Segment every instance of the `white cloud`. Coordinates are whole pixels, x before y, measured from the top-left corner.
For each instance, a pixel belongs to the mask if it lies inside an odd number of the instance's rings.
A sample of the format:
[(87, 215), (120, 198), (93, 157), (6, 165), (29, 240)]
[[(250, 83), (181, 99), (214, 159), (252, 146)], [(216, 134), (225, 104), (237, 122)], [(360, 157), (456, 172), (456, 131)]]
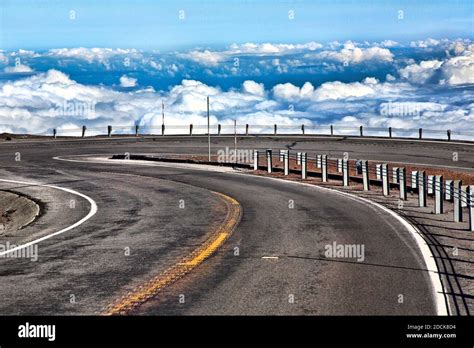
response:
[(125, 75), (124, 75), (120, 77), (120, 86), (123, 87), (127, 88), (130, 87), (135, 87), (137, 83), (137, 79), (135, 78), (128, 77)]
[(312, 56), (321, 59), (334, 60), (334, 61), (351, 63), (356, 64), (361, 63), (367, 61), (374, 61), (393, 62), (393, 55), (388, 48), (383, 48), (377, 47), (361, 48), (357, 47), (355, 43), (351, 41), (345, 43), (343, 48), (337, 51), (325, 51), (318, 53)]
[(423, 83), (427, 82), (431, 78), (432, 78), (435, 73), (441, 66), (443, 62), (436, 60), (432, 60), (428, 61), (422, 61), (418, 64), (414, 63), (407, 66), (399, 70), (399, 73), (402, 78), (410, 81), (416, 83)]
[(13, 66), (8, 66), (4, 68), (4, 72), (9, 73), (26, 73), (34, 71), (28, 66), (23, 64), (18, 64)]
[(440, 40), (435, 39), (431, 38), (426, 39), (428, 40), (424, 40), (412, 41), (410, 44), (411, 47), (424, 48), (434, 47), (438, 46), (443, 42)]
[(382, 41), (380, 45), (383, 47), (389, 47), (387, 48), (394, 47), (401, 45), (397, 42), (392, 40), (385, 40), (383, 41)]
[(109, 58), (122, 55), (131, 57), (135, 57), (140, 56), (140, 52), (135, 49), (124, 49), (116, 48), (118, 49), (106, 48), (86, 48), (80, 47), (78, 48), (66, 48), (52, 49), (48, 51), (48, 55), (50, 56), (66, 58), (72, 58), (85, 60), (90, 63), (97, 61), (102, 63), (106, 62)]
[(443, 65), (442, 68), (443, 77), (447, 84), (451, 85), (468, 84), (474, 84), (474, 50), (469, 51), (465, 51), (464, 54), (459, 56), (448, 59)]
[(263, 84), (259, 83), (257, 83), (251, 80), (248, 80), (243, 83), (242, 90), (246, 93), (262, 97), (265, 95), (265, 89)]

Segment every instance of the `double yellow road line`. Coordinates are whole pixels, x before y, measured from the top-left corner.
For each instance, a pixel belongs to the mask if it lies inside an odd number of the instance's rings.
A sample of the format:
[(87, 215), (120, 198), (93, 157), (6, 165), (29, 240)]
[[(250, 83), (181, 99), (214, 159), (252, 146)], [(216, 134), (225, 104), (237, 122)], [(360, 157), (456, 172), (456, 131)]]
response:
[(213, 192), (227, 205), (227, 214), (225, 219), (222, 223), (201, 246), (159, 275), (142, 285), (133, 290), (123, 297), (109, 306), (103, 311), (102, 315), (126, 315), (135, 308), (157, 294), (160, 290), (176, 281), (184, 276), (210, 256), (219, 248), (232, 233), (240, 220), (242, 208), (238, 201), (226, 195), (217, 192)]

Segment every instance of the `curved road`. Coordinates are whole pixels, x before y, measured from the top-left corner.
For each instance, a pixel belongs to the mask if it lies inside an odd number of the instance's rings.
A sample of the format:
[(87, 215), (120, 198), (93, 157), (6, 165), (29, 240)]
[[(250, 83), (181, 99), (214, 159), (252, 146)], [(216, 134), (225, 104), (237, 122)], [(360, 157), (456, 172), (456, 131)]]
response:
[[(97, 213), (78, 227), (38, 243), (38, 260), (0, 258), (0, 314), (97, 314), (114, 301), (172, 265), (205, 241), (208, 235), (225, 217), (225, 208), (212, 191), (220, 192), (236, 199), (242, 205), (242, 218), (234, 233), (215, 254), (183, 278), (159, 292), (157, 296), (135, 309), (132, 314), (365, 314), (437, 314), (431, 281), (421, 254), (406, 228), (386, 212), (330, 191), (251, 176), (169, 167), (57, 161), (52, 157), (90, 154), (135, 153), (205, 153), (206, 145), (204, 138), (149, 138), (134, 139), (7, 142), (0, 144), (0, 179), (47, 183), (75, 190), (91, 198), (97, 205)], [(387, 142), (363, 140), (325, 139), (303, 142), (299, 139), (248, 138), (239, 141), (241, 147), (306, 149), (310, 151), (349, 152), (355, 157), (370, 159), (405, 160), (422, 164), (443, 165), (456, 151), (461, 155), (455, 165), (471, 171), (474, 157), (470, 146), (427, 143)], [(32, 196), (41, 202), (44, 214), (33, 224), (13, 235), (0, 235), (0, 241), (21, 244), (62, 229), (76, 222), (90, 211), (90, 204), (83, 197), (48, 187), (0, 182), (0, 187)], [(361, 263), (355, 258), (325, 258), (325, 247), (332, 244), (364, 246), (365, 258)], [(233, 147), (233, 138), (213, 139), (213, 148)], [(424, 156), (412, 157), (418, 151), (424, 151)]]

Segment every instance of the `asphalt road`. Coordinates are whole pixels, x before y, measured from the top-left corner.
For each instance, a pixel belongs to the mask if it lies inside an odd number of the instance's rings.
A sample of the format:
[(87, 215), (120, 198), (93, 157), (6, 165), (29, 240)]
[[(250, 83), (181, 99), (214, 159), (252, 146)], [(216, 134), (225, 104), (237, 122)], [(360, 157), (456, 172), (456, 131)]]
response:
[[(420, 252), (408, 232), (397, 220), (378, 209), (327, 191), (251, 176), (152, 166), (120, 165), (58, 161), (52, 157), (92, 154), (139, 153), (207, 153), (206, 138), (152, 138), (32, 142), (22, 141), (0, 143), (0, 178), (51, 184), (75, 190), (91, 198), (97, 205), (97, 213), (74, 229), (40, 242), (38, 246), (38, 260), (0, 258), (0, 314), (96, 314), (113, 301), (175, 263), (203, 242), (208, 234), (225, 216), (225, 208), (211, 191), (221, 192), (234, 198), (241, 204), (243, 212), (240, 224), (218, 252), (187, 275), (138, 308), (132, 314), (234, 314), (436, 314), (431, 284)], [(240, 148), (288, 148), (335, 155), (348, 151), (351, 157), (377, 160), (402, 161), (422, 164), (461, 167), (467, 172), (474, 168), (474, 147), (466, 145), (424, 142), (336, 139), (305, 140), (295, 139), (248, 138), (239, 140)], [(0, 182), (0, 187), (32, 196), (43, 205), (43, 214), (36, 222), (11, 236), (0, 235), (0, 242), (24, 243), (69, 226), (90, 212), (90, 204), (84, 197), (46, 187)], [(326, 246), (334, 243), (364, 245), (366, 258), (360, 263), (355, 258), (327, 259), (324, 254)], [(213, 151), (233, 145), (233, 138), (213, 139)], [(453, 161), (453, 152), (458, 153), (459, 161)]]

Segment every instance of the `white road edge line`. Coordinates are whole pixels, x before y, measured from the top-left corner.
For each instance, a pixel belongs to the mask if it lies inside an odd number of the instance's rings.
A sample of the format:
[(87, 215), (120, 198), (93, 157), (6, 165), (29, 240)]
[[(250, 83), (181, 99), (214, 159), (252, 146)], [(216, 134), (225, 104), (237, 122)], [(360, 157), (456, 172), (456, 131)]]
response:
[(12, 180), (0, 179), (1, 182), (6, 182), (19, 184), (30, 185), (45, 187), (61, 190), (69, 193), (77, 195), (87, 200), (91, 206), (88, 214), (84, 217), (75, 223), (61, 230), (42, 237), (32, 241), (7, 250), (0, 253), (0, 256), (6, 255), (18, 250), (22, 249), (41, 242), (48, 239), (66, 232), (77, 227), (82, 224), (96, 214), (97, 210), (97, 205), (95, 201), (91, 198), (81, 193), (71, 189), (52, 185), (32, 182), (27, 182)]
[[(434, 256), (431, 251), (428, 245), (422, 236), (421, 231), (411, 224), (405, 219), (394, 211), (378, 203), (349, 193), (336, 190), (331, 188), (277, 178), (265, 176), (255, 176), (251, 174), (244, 173), (233, 170), (225, 171), (230, 174), (251, 176), (271, 180), (292, 184), (303, 185), (315, 189), (331, 191), (337, 194), (343, 195), (353, 199), (370, 204), (384, 211), (392, 216), (397, 220), (405, 227), (415, 240), (424, 260), (432, 284), (433, 296), (435, 301), (436, 311), (439, 316), (447, 316), (450, 310), (449, 300), (445, 302), (445, 298), (439, 270), (434, 260)], [(174, 166), (175, 163), (141, 161), (139, 160), (127, 160), (126, 164), (147, 165), (153, 165), (162, 167), (181, 168), (204, 170), (216, 172), (222, 172), (222, 168), (217, 166), (207, 165), (199, 165), (187, 163), (186, 166)], [(66, 159), (58, 157), (52, 159), (67, 161), (89, 163), (95, 163), (92, 161), (85, 161)], [(115, 164), (114, 160), (94, 157), (100, 163), (108, 163), (112, 162)], [(150, 162), (148, 163), (140, 163), (142, 162)]]

